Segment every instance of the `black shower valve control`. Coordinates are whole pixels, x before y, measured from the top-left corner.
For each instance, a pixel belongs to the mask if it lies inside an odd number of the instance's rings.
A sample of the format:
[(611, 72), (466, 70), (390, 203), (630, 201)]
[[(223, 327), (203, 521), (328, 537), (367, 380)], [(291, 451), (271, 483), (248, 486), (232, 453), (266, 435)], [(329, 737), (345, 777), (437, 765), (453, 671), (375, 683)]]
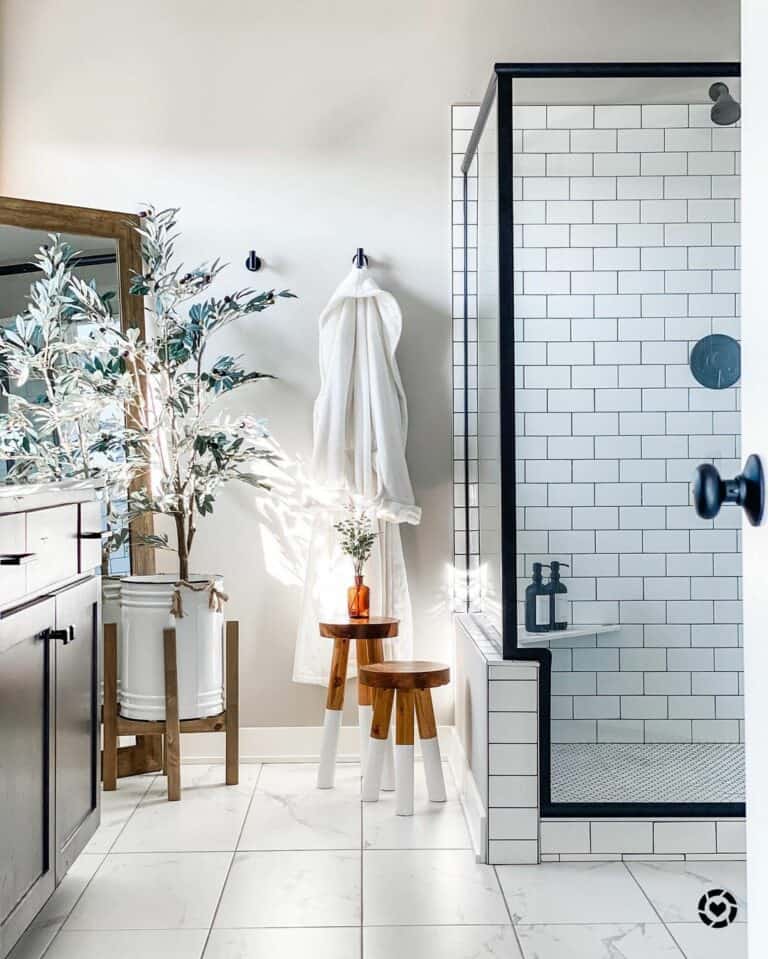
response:
[(693, 491), (694, 505), (697, 515), (704, 519), (712, 519), (717, 516), (723, 504), (732, 503), (742, 506), (751, 525), (758, 526), (763, 518), (765, 494), (763, 469), (760, 458), (753, 453), (748, 458), (741, 474), (730, 480), (722, 479), (716, 467), (709, 463), (700, 464), (697, 468)]

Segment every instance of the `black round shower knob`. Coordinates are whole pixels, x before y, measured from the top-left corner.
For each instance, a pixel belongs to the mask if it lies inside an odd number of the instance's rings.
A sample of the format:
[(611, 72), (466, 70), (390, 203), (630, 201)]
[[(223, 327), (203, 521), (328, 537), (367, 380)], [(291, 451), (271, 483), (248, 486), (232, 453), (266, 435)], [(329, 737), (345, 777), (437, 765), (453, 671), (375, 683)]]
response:
[(249, 271), (256, 272), (262, 268), (263, 262), (261, 258), (257, 255), (255, 251), (251, 250), (248, 255), (245, 261), (245, 266)]
[(764, 508), (764, 479), (762, 465), (759, 457), (753, 454), (749, 456), (740, 475), (731, 480), (723, 480), (715, 466), (709, 463), (700, 464), (697, 468), (694, 483), (694, 506), (697, 513), (702, 519), (712, 519), (717, 516), (723, 503), (734, 503), (743, 507), (750, 524), (754, 526), (758, 525), (762, 519)]
[(740, 379), (740, 343), (728, 335), (716, 333), (705, 336), (695, 344), (691, 352), (690, 361), (690, 368), (695, 379), (702, 385), (711, 389), (724, 389), (734, 385)]

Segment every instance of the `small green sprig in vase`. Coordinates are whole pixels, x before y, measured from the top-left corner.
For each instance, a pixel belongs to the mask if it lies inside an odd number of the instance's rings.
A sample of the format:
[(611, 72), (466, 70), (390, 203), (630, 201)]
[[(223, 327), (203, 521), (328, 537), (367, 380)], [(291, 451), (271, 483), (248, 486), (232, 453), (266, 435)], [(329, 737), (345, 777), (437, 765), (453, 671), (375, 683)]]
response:
[(342, 520), (333, 525), (339, 536), (342, 552), (353, 560), (355, 586), (347, 588), (348, 616), (352, 619), (368, 619), (370, 611), (370, 590), (363, 580), (364, 567), (371, 554), (375, 541), (379, 534), (373, 530), (370, 518), (364, 510), (358, 511), (351, 504), (348, 509), (350, 515), (348, 519)]

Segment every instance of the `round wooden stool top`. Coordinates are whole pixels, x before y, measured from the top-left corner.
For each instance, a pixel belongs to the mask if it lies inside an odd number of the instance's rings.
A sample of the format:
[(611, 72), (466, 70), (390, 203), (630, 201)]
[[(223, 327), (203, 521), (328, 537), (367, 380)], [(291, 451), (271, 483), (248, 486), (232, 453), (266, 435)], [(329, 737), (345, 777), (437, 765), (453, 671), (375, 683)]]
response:
[(430, 689), (448, 684), (450, 680), (450, 670), (448, 666), (436, 662), (420, 661), (390, 661), (360, 667), (360, 681), (370, 687), (382, 689), (395, 689), (404, 691)]
[(398, 636), (399, 620), (391, 618), (374, 616), (366, 619), (351, 619), (335, 622), (320, 622), (319, 627), (321, 636), (325, 638), (348, 640), (367, 640), (391, 638)]

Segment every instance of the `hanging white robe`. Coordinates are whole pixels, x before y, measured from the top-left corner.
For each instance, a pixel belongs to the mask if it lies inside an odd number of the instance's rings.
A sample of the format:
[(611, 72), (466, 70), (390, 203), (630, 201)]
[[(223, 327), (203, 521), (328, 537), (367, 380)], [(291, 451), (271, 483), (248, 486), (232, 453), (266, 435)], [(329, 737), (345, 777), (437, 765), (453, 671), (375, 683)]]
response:
[(351, 558), (342, 556), (333, 524), (343, 517), (350, 500), (377, 522), (379, 534), (365, 570), (365, 580), (371, 589), (371, 614), (397, 617), (400, 621), (399, 638), (390, 642), (385, 655), (408, 659), (412, 654), (412, 614), (399, 523), (419, 524), (422, 511), (415, 505), (405, 457), (407, 433), (406, 400), (395, 357), (402, 326), (402, 316), (395, 297), (379, 288), (366, 268), (354, 268), (334, 293), (319, 320), (321, 388), (314, 407), (314, 444), (312, 466), (312, 508), (315, 512), (294, 661), (293, 681), (326, 685), (331, 653), (330, 641), (319, 636), (318, 621), (346, 616), (346, 588), (354, 582)]

